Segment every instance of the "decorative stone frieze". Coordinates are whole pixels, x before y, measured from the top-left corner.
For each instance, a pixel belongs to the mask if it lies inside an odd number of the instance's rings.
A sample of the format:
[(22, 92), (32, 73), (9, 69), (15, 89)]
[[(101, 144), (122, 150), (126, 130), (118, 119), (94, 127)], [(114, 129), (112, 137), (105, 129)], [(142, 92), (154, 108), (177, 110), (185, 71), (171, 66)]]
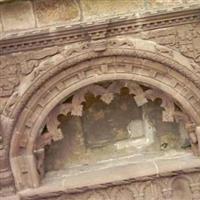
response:
[[(184, 176), (180, 175), (175, 176), (172, 178), (168, 177), (156, 179), (148, 181), (128, 182), (124, 184), (122, 182), (118, 185), (113, 185), (102, 187), (96, 189), (92, 189), (92, 191), (78, 191), (78, 189), (75, 193), (67, 194), (53, 193), (54, 197), (47, 198), (50, 200), (58, 199), (61, 200), (66, 200), (70, 199), (77, 200), (81, 199), (86, 200), (95, 199), (122, 200), (120, 199), (130, 200), (134, 199), (139, 200), (147, 200), (150, 198), (156, 198), (160, 200), (173, 200), (181, 198), (185, 199), (198, 199), (199, 193), (198, 189), (194, 189), (193, 183), (194, 181), (192, 177), (199, 177), (199, 173), (193, 173), (191, 174), (185, 174)], [(45, 198), (44, 193), (39, 196), (35, 195), (38, 193), (30, 192), (21, 192), (20, 195), (23, 200), (28, 199), (35, 200)], [(179, 186), (181, 188), (175, 188)], [(194, 190), (196, 191), (194, 195)], [(173, 181), (170, 180), (173, 179)]]
[[(109, 20), (105, 19), (105, 21), (100, 20), (93, 24), (85, 22), (72, 25), (71, 26), (67, 25), (58, 26), (52, 29), (50, 28), (39, 29), (34, 31), (26, 31), (19, 34), (7, 36), (0, 41), (0, 55), (29, 50), (45, 48), (46, 47), (61, 46), (64, 44), (68, 44), (96, 39), (103, 38), (108, 38), (121, 35), (128, 34), (138, 34), (142, 35), (141, 30), (144, 34), (146, 31), (157, 30), (170, 27), (175, 27), (181, 25), (194, 24), (198, 23), (200, 19), (198, 5), (195, 5), (197, 9), (193, 10), (188, 9), (178, 12), (176, 12), (177, 10), (173, 12), (160, 15), (160, 13), (153, 13), (150, 16), (149, 13), (142, 15), (142, 13), (139, 22), (137, 16), (128, 16), (123, 18), (119, 17), (114, 18)], [(174, 38), (171, 36), (169, 42)], [(161, 42), (168, 41), (168, 39), (166, 39)]]

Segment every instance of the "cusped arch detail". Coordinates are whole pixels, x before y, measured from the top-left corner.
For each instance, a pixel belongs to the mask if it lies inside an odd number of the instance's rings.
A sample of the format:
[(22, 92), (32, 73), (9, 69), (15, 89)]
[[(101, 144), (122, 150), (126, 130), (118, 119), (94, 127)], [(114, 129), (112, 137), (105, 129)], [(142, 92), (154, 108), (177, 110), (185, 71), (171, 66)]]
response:
[(30, 80), (25, 88), (22, 86), (18, 88), (18, 98), (12, 110), (7, 115), (6, 108), (4, 114), (15, 119), (13, 123), (13, 128), (11, 133), (12, 137), (10, 149), (10, 162), (15, 180), (17, 180), (16, 185), (18, 189), (22, 189), (27, 186), (36, 188), (39, 184), (39, 178), (37, 173), (33, 150), (36, 139), (45, 122), (45, 120), (51, 110), (65, 98), (77, 90), (85, 86), (102, 81), (113, 80), (130, 80), (143, 83), (160, 90), (172, 97), (183, 107), (185, 111), (198, 126), (200, 123), (200, 94), (199, 89), (200, 83), (198, 75), (194, 70), (198, 70), (198, 66), (177, 52), (165, 47), (158, 45), (153, 42), (129, 38), (116, 38), (112, 39), (80, 44), (67, 47), (63, 50), (59, 56), (50, 58), (48, 64), (44, 63), (31, 74), (26, 80)]

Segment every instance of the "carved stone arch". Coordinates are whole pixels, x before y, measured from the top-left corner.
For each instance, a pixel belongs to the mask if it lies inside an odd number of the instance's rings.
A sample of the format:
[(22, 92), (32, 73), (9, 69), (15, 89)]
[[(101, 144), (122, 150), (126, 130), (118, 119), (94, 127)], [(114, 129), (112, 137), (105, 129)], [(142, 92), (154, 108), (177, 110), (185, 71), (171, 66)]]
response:
[(133, 200), (137, 199), (134, 197), (138, 195), (137, 194), (135, 190), (135, 189), (130, 188), (127, 186), (123, 186), (125, 187), (119, 187), (113, 188), (111, 193), (110, 194), (110, 200), (112, 196), (113, 197), (115, 198), (113, 199), (120, 200), (118, 199), (122, 200), (126, 199), (127, 200)]
[(157, 183), (153, 181), (147, 181), (141, 188), (141, 197), (142, 195), (144, 200), (145, 200), (153, 198), (160, 199), (162, 198), (162, 186), (159, 182)]
[(195, 123), (198, 125), (200, 124), (200, 89), (199, 91), (200, 82), (196, 73), (192, 72), (193, 66), (189, 60), (172, 50), (158, 45), (154, 43), (137, 39), (119, 38), (98, 42), (94, 44), (90, 43), (83, 44), (78, 47), (69, 47), (63, 51), (58, 60), (52, 59), (53, 65), (47, 68), (46, 64), (42, 65), (27, 78), (34, 81), (29, 84), (26, 88), (19, 87), (18, 92), (18, 98), (9, 113), (4, 112), (8, 117), (16, 119), (13, 124), (12, 137), (10, 149), (10, 162), (15, 180), (17, 180), (16, 185), (18, 189), (22, 189), (26, 187), (37, 187), (39, 184), (39, 178), (37, 173), (33, 150), (36, 139), (42, 127), (49, 112), (65, 98), (77, 90), (85, 86), (102, 81), (113, 80), (119, 80), (124, 79), (143, 83), (155, 88), (157, 88), (175, 99)]
[[(182, 199), (190, 199), (192, 197), (192, 193), (191, 186), (193, 182), (193, 181), (189, 176), (185, 175), (180, 175), (182, 176), (174, 177), (171, 182), (172, 194), (173, 198), (177, 199), (182, 197)], [(179, 190), (176, 188), (174, 188), (177, 183), (178, 185)], [(185, 189), (183, 189), (184, 185), (188, 185), (184, 187), (187, 188)], [(186, 189), (188, 190), (187, 193), (186, 191), (185, 193)], [(178, 198), (177, 196), (178, 194)], [(190, 187), (187, 187), (188, 186)]]
[(83, 199), (90, 200), (96, 199), (97, 200), (109, 200), (110, 199), (106, 191), (97, 191), (93, 190), (95, 191), (90, 192), (83, 197)]
[(170, 185), (172, 188), (173, 183), (177, 180), (175, 179), (179, 179), (178, 178), (186, 180), (188, 183), (188, 184), (192, 184), (194, 182), (192, 178), (189, 176), (185, 175), (181, 175), (177, 177), (172, 177), (174, 178), (170, 179)]

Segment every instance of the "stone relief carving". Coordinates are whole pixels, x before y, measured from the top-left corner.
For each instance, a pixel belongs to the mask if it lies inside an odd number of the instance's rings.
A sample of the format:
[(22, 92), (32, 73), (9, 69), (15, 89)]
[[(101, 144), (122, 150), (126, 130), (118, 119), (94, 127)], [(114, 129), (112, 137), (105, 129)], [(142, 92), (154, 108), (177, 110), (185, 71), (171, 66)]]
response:
[(17, 100), (19, 91), (18, 92), (17, 88), (26, 76), (30, 74), (35, 69), (39, 66), (39, 64), (50, 57), (55, 55), (59, 52), (57, 48), (52, 48), (54, 49), (47, 49), (34, 52), (30, 52), (22, 54), (17, 54), (6, 56), (1, 56), (1, 60), (0, 69), (1, 70), (0, 77), (0, 103), (1, 101), (0, 109), (0, 113), (4, 110), (4, 106), (6, 106), (6, 112), (8, 112), (9, 113), (16, 101)]
[(0, 83), (0, 93), (1, 97), (3, 97), (11, 95), (14, 91), (15, 87), (20, 83), (17, 72), (17, 68), (16, 65), (8, 65), (2, 66), (1, 64), (0, 68), (1, 72)]
[[(164, 122), (170, 122), (183, 120), (185, 123), (189, 123), (190, 118), (185, 114), (180, 111), (175, 111), (175, 104), (173, 100), (161, 91), (154, 89), (150, 89), (145, 91), (141, 88), (139, 84), (129, 81), (116, 81), (111, 84), (107, 89), (99, 85), (92, 85), (85, 88), (75, 94), (72, 99), (72, 103), (64, 103), (56, 107), (47, 118), (47, 126), (48, 134), (52, 136), (53, 141), (61, 140), (63, 137), (61, 132), (58, 128), (59, 124), (57, 117), (61, 114), (66, 115), (70, 112), (72, 116), (82, 116), (83, 107), (82, 103), (86, 101), (85, 96), (88, 92), (94, 94), (95, 97), (100, 95), (100, 99), (107, 104), (111, 103), (115, 96), (114, 95), (120, 93), (121, 88), (126, 87), (129, 89), (130, 93), (134, 95), (134, 98), (138, 107), (139, 107), (147, 103), (149, 99), (153, 101), (157, 98), (160, 98), (162, 101), (161, 107), (165, 108), (162, 114)], [(193, 138), (194, 143), (197, 139)]]
[[(166, 13), (165, 14), (166, 10), (163, 10), (162, 14), (158, 13), (144, 13), (140, 16), (142, 19), (138, 24), (138, 16), (130, 14), (129, 16), (124, 16), (122, 19), (119, 15), (113, 18), (101, 20), (91, 24), (90, 22), (78, 25), (79, 26), (67, 26), (59, 25), (54, 27), (54, 31), (52, 33), (52, 27), (48, 28), (35, 30), (34, 33), (31, 31), (26, 31), (22, 33), (18, 34), (10, 35), (8, 33), (8, 38), (4, 37), (3, 44), (0, 45), (0, 54), (6, 54), (10, 53), (30, 50), (63, 45), (82, 41), (91, 38), (95, 40), (96, 39), (111, 37), (118, 35), (131, 34), (139, 33), (142, 31), (156, 30), (167, 27), (175, 27), (181, 24), (187, 25), (186, 24), (199, 22), (200, 17), (199, 15), (199, 11), (196, 7), (192, 10), (184, 10), (180, 7), (178, 12), (177, 8)], [(52, 34), (48, 34), (51, 32)]]
[[(56, 84), (45, 93), (39, 93), (43, 95), (38, 95), (39, 90), (35, 94), (35, 98), (39, 98), (41, 100), (35, 107), (29, 110), (34, 110), (36, 111), (27, 117), (25, 122), (21, 121), (25, 127), (21, 133), (23, 133), (23, 138), (27, 138), (24, 140), (28, 142), (28, 135), (32, 135), (30, 134), (31, 128), (39, 116), (41, 111), (45, 105), (45, 102), (49, 102), (49, 98), (52, 98), (62, 92), (67, 85), (76, 84), (85, 79), (87, 79), (88, 76), (91, 77), (95, 76), (97, 78), (102, 78), (105, 74), (115, 76), (128, 73), (129, 75), (132, 74), (142, 77), (149, 77), (149, 79), (157, 80), (161, 84), (166, 84), (167, 82), (167, 87), (170, 87), (177, 92), (182, 94), (183, 97), (186, 98), (188, 103), (191, 102), (192, 105), (196, 105), (196, 110), (198, 110), (198, 104), (196, 99), (196, 92), (195, 95), (191, 93), (194, 88), (192, 84), (185, 85), (185, 77), (182, 83), (180, 77), (175, 75), (177, 72), (173, 71), (172, 69), (166, 72), (166, 70), (162, 71), (162, 64), (157, 64), (161, 71), (157, 71), (151, 67), (156, 65), (154, 62), (143, 59), (134, 58), (131, 62), (127, 62), (127, 58), (125, 59), (121, 57), (122, 60), (126, 60), (126, 63), (124, 63), (118, 58), (116, 64), (113, 58), (109, 57), (102, 60), (104, 60), (103, 64), (99, 64), (95, 65), (92, 61), (92, 67), (87, 63), (86, 68), (80, 65), (80, 71), (76, 68), (78, 70), (74, 75), (69, 78), (63, 79), (65, 72), (60, 69), (58, 64), (56, 69), (52, 69), (62, 71), (61, 75), (62, 81)], [(75, 54), (72, 58), (73, 62), (77, 62), (77, 58), (82, 59)], [(138, 50), (137, 56), (141, 55), (144, 57), (146, 55)], [(26, 149), (27, 142), (22, 145), (19, 145)], [(113, 47), (112, 52), (116, 49), (117, 45)], [(80, 106), (77, 112), (80, 113), (81, 109)], [(137, 41), (134, 42), (134, 47), (137, 45)], [(126, 44), (121, 42), (124, 46), (122, 47), (126, 47)], [(139, 40), (138, 44), (143, 45)], [(190, 85), (190, 89), (185, 89)], [(181, 71), (184, 71), (181, 65)], [(92, 56), (95, 56), (92, 51)], [(107, 52), (104, 50), (103, 54)], [(153, 50), (156, 49), (152, 46)], [(62, 68), (65, 65), (61, 65)], [(151, 64), (153, 66), (147, 66)], [(88, 56), (88, 51), (86, 55)], [(152, 54), (150, 56), (152, 59)], [(44, 76), (40, 75), (44, 78)], [(44, 79), (41, 80), (44, 81)], [(43, 90), (43, 88), (40, 89)]]
[[(37, 61), (32, 58), (27, 60), (28, 65), (21, 65), (24, 66), (29, 66), (23, 70), (18, 66), (16, 73), (23, 77), (27, 75), (33, 81), (34, 89), (32, 93), (25, 90), (22, 92), (29, 93), (29, 98), (36, 90), (37, 86), (34, 82), (36, 79), (40, 81), (40, 77), (43, 83), (51, 77), (57, 70), (67, 74), (67, 72), (64, 72), (65, 67), (57, 65), (56, 69), (53, 69), (55, 63), (59, 63), (67, 58), (69, 59), (70, 66), (85, 59), (80, 56), (85, 54), (88, 60), (94, 57), (99, 57), (99, 52), (104, 56), (108, 56), (114, 52), (114, 55), (118, 55), (122, 56), (126, 54), (124, 49), (128, 49), (130, 51), (136, 51), (135, 55), (141, 57), (148, 57), (152, 59), (159, 60), (159, 55), (165, 56), (160, 63), (170, 65), (171, 67), (169, 71), (173, 70), (185, 75), (190, 80), (191, 80), (199, 86), (199, 76), (193, 73), (192, 69), (197, 68), (197, 64), (188, 62), (184, 63), (188, 68), (186, 69), (181, 65), (182, 61), (185, 62), (185, 58), (178, 55), (173, 50), (151, 43), (145, 51), (140, 51), (143, 45), (145, 45), (143, 40), (126, 41), (130, 39), (121, 39), (117, 40), (113, 39), (96, 45), (92, 44), (93, 50), (91, 53), (91, 44), (89, 43), (77, 44), (73, 46), (68, 46), (59, 54), (57, 50), (41, 58)], [(30, 115), (25, 122), (22, 121), (26, 127), (22, 132), (24, 140), (20, 142), (20, 147), (25, 148), (27, 144), (29, 132), (33, 126), (35, 119), (48, 101), (46, 101), (52, 93), (56, 95), (64, 89), (66, 84), (79, 82), (91, 75), (100, 76), (104, 74), (109, 74), (113, 69), (115, 75), (121, 71), (123, 73), (135, 73), (141, 76), (148, 76), (170, 85), (170, 87), (176, 88), (176, 92), (181, 88), (182, 95), (187, 98), (189, 103), (193, 104), (198, 111), (198, 97), (191, 95), (192, 92), (185, 89), (186, 86), (182, 83), (182, 85), (178, 84), (178, 78), (168, 78), (165, 72), (160, 72), (138, 67), (134, 67), (135, 64), (146, 65), (148, 61), (145, 59), (138, 60), (136, 59), (131, 62), (124, 64), (122, 62), (117, 70), (110, 63), (108, 64), (104, 63), (97, 67), (91, 67), (87, 70), (81, 70), (68, 80), (61, 82), (53, 88), (52, 88), (41, 98), (40, 105), (39, 104), (32, 108), (35, 112)], [(173, 114), (174, 109), (170, 102), (171, 101), (163, 101), (163, 106), (168, 107), (163, 114), (163, 120), (170, 121), (182, 118), (186, 121), (187, 117), (179, 113)], [(36, 151), (43, 148), (45, 144), (49, 144), (52, 136), (54, 141), (63, 137), (60, 133), (49, 137), (38, 139), (43, 142), (36, 147)], [(5, 110), (10, 110), (6, 112), (8, 116), (12, 116), (12, 111), (15, 107), (15, 100), (17, 97), (17, 93), (13, 93), (13, 97), (9, 100)], [(198, 152), (197, 144), (199, 139), (198, 129), (194, 126), (190, 132), (192, 143)], [(137, 91), (138, 95), (135, 100), (139, 105), (142, 101), (142, 104), (146, 102), (148, 98), (142, 93), (140, 93), (140, 88), (134, 88), (133, 91)], [(75, 115), (81, 115), (82, 108), (80, 104), (74, 108), (69, 106), (66, 110), (70, 110)], [(108, 92), (102, 96), (102, 100), (108, 103), (112, 102), (113, 96), (112, 92)], [(42, 175), (42, 162), (38, 162), (38, 169)], [(44, 156), (41, 150), (38, 160), (42, 161)], [(166, 57), (172, 59), (171, 64), (167, 63)], [(51, 64), (48, 60), (51, 55)], [(151, 54), (147, 54), (150, 48)], [(12, 87), (16, 89), (17, 85)], [(114, 62), (116, 58), (112, 58)], [(193, 88), (192, 83), (190, 88)], [(148, 96), (151, 96), (151, 92)], [(80, 101), (78, 98), (76, 101)], [(152, 98), (156, 98), (152, 96)]]
[(25, 76), (31, 73), (39, 64), (42, 60), (49, 57), (49, 56), (53, 56), (58, 53), (58, 49), (54, 48), (52, 49), (48, 49), (37, 51), (30, 52), (22, 54), (18, 54), (6, 56), (1, 56), (1, 62), (0, 67), (1, 71), (0, 78), (0, 97), (6, 97), (11, 95), (19, 84), (20, 84), (20, 80)]
[[(26, 57), (30, 56), (32, 54), (25, 55), (18, 60), (22, 59), (20, 64), (15, 60), (13, 65), (16, 69), (15, 75), (11, 76), (6, 72), (2, 75), (6, 81), (9, 80), (9, 76), (12, 80), (12, 76), (14, 76), (18, 84), (14, 87), (13, 82), (10, 87), (13, 89), (6, 89), (2, 87), (2, 97), (7, 96), (4, 94), (9, 92), (9, 97), (12, 93), (13, 95), (11, 99), (8, 102), (5, 110), (8, 116), (13, 105), (12, 100), (15, 99), (15, 104), (16, 102), (17, 93), (16, 89), (17, 86), (21, 81), (20, 88), (20, 93), (24, 93), (30, 84), (37, 78), (45, 73), (50, 73), (50, 66), (53, 66), (65, 60), (66, 56), (67, 58), (74, 57), (80, 55), (83, 51), (92, 50), (98, 54), (98, 52), (106, 51), (110, 48), (126, 48), (135, 49), (139, 53), (138, 49), (142, 48), (143, 41), (135, 39), (133, 41), (129, 39), (125, 40), (119, 38), (118, 40), (112, 39), (81, 43), (74, 45), (65, 47), (60, 49), (60, 51), (56, 48), (51, 49), (43, 50), (44, 52), (35, 53), (35, 59), (33, 54), (31, 58), (24, 61)], [(161, 54), (171, 58), (175, 57), (174, 59), (178, 58), (178, 55), (174, 54), (173, 50), (163, 46), (156, 45), (151, 44), (152, 48), (151, 50), (158, 54)], [(195, 70), (197, 76), (199, 72), (199, 66), (195, 62), (191, 61), (187, 64), (188, 60), (186, 63), (190, 71), (191, 70)], [(198, 77), (193, 76), (195, 82), (200, 85)], [(30, 80), (24, 79), (24, 76), (30, 74), (29, 76)], [(190, 72), (187, 72), (186, 75), (190, 77)], [(182, 72), (184, 68), (180, 67), (180, 71)], [(14, 90), (15, 88), (16, 93), (13, 94)], [(23, 79), (25, 83), (22, 83)], [(12, 60), (11, 58), (7, 60)], [(97, 50), (94, 49), (97, 48)], [(5, 75), (8, 74), (8, 76)], [(4, 81), (1, 82), (4, 83)], [(82, 75), (84, 74), (79, 74)]]
[[(55, 74), (49, 69), (63, 60), (74, 57), (74, 60), (82, 61), (80, 54), (93, 49), (97, 54), (105, 52), (107, 49), (112, 48), (116, 50), (122, 48), (133, 48), (138, 50), (138, 46), (131, 42), (110, 42), (106, 40), (92, 44), (86, 43), (82, 45), (72, 46), (70, 45), (60, 53), (55, 48), (29, 52), (20, 54), (3, 56), (1, 57), (0, 72), (0, 113), (4, 111), (4, 115), (17, 120), (19, 115), (14, 115), (14, 110), (18, 108), (16, 104), (25, 100), (20, 98), (22, 93), (31, 94), (26, 96), (30, 99), (31, 95), (38, 90), (43, 93), (35, 84), (36, 80), (41, 79), (45, 84), (45, 73), (49, 73), (48, 79)], [(74, 84), (87, 78), (92, 72), (96, 76), (109, 73), (111, 68), (116, 72), (115, 75), (120, 71), (131, 73), (135, 70), (136, 73), (142, 76), (148, 75), (154, 78), (173, 85), (174, 91), (179, 92), (179, 90), (186, 91), (181, 93), (188, 101), (192, 105), (200, 112), (198, 104), (198, 97), (190, 95), (200, 92), (197, 90), (194, 92), (188, 92), (187, 85), (193, 90), (193, 86), (187, 82), (180, 85), (178, 79), (168, 78), (165, 73), (160, 73), (145, 69), (133, 68), (132, 63), (127, 64), (121, 63), (124, 70), (114, 68), (107, 64), (101, 64), (100, 68), (93, 70), (92, 69), (78, 72), (72, 79), (63, 81), (58, 84), (48, 93), (44, 92), (44, 96), (36, 106), (32, 106), (23, 102), (23, 106), (32, 109), (33, 115), (27, 115), (28, 120), (24, 121), (20, 117), (21, 124), (25, 124), (26, 128), (22, 128), (18, 134), (24, 134), (20, 143), (22, 149), (27, 146), (27, 142), (34, 124), (34, 119), (40, 115), (40, 112), (50, 99), (49, 95), (55, 96), (62, 92), (65, 84)], [(184, 55), (192, 60), (188, 63), (184, 64), (190, 68), (192, 73), (183, 70), (183, 66), (171, 63), (172, 69), (186, 75), (187, 78), (200, 86), (199, 81), (200, 72), (199, 67), (200, 62), (199, 35), (199, 22), (198, 24), (184, 25), (179, 27), (147, 32), (145, 39), (154, 40), (159, 44), (178, 50)], [(68, 199), (72, 200), (77, 199), (138, 199), (142, 200), (151, 198), (166, 199), (180, 199), (180, 196), (177, 197), (173, 190), (171, 179), (164, 179), (130, 185), (129, 183), (122, 186), (113, 187), (103, 190), (97, 190), (84, 193), (71, 195), (68, 194), (58, 198), (63, 200)], [(188, 21), (193, 22), (199, 20), (199, 14), (191, 14), (189, 16), (173, 17), (170, 19), (144, 21), (139, 26), (137, 23), (124, 25), (123, 23), (118, 26), (114, 26), (107, 28), (100, 35), (98, 30), (92, 30), (88, 35), (95, 39), (100, 37), (113, 36), (128, 33), (139, 32), (142, 30), (150, 30), (154, 28), (176, 25)], [(56, 35), (53, 39), (45, 38), (41, 39), (25, 40), (22, 38), (21, 42), (11, 42), (5, 45), (1, 45), (1, 53), (15, 52), (21, 50), (47, 47), (49, 45), (55, 46), (57, 44), (70, 43), (76, 41), (81, 41), (85, 38), (85, 34), (79, 32), (72, 35)], [(199, 127), (188, 119), (187, 115), (178, 112), (174, 113), (174, 108), (170, 101), (163, 100), (163, 105), (166, 109), (162, 116), (165, 121), (182, 120), (186, 123), (190, 137), (193, 150), (197, 155), (199, 150)], [(44, 155), (42, 149), (46, 144), (50, 144), (52, 140), (58, 140), (62, 138), (62, 134), (57, 130), (57, 124), (52, 124), (57, 131), (50, 135), (45, 134), (38, 138), (37, 148), (38, 161), (37, 166), (41, 176), (43, 175), (43, 170), (42, 161)], [(199, 173), (186, 175), (186, 185), (191, 194), (187, 199), (200, 199), (199, 194)], [(176, 54), (172, 50), (155, 45), (155, 49), (152, 52), (171, 58), (175, 62), (181, 63), (184, 62), (184, 58), (176, 59)], [(139, 93), (135, 99), (139, 106), (149, 100), (138, 87), (134, 91)], [(12, 172), (5, 172), (5, 168), (0, 166), (0, 186), (11, 184), (6, 180), (7, 174)], [(82, 115), (82, 107), (79, 102), (78, 108), (73, 107), (65, 108), (67, 114), (71, 109), (74, 115)], [(8, 154), (3, 147), (2, 140), (2, 136), (0, 133), (0, 162), (6, 158)], [(108, 104), (113, 100), (114, 96), (110, 91), (102, 95), (102, 100)], [(22, 169), (25, 179), (28, 179), (28, 165)], [(29, 84), (36, 88), (31, 92), (24, 87)], [(157, 59), (156, 55), (149, 55), (149, 58)], [(52, 125), (47, 122), (49, 129), (53, 130)], [(137, 51), (138, 56), (146, 53)], [(9, 134), (5, 139), (10, 143)], [(4, 193), (9, 194), (9, 189), (5, 189)], [(149, 98), (155, 98), (151, 92)], [(159, 189), (162, 184), (161, 189), (155, 190), (155, 184)], [(95, 55), (88, 56), (88, 61)], [(145, 187), (150, 195), (145, 194)], [(23, 112), (21, 107), (17, 113)], [(144, 65), (145, 59), (139, 64)], [(28, 112), (27, 110), (23, 114), (24, 117)], [(58, 67), (61, 71), (65, 68)], [(180, 176), (175, 176), (175, 181)], [(9, 123), (9, 127), (15, 126)], [(120, 57), (124, 50), (119, 53)], [(6, 149), (10, 148), (8, 143)], [(26, 157), (24, 163), (26, 166)], [(54, 119), (58, 116), (54, 115)], [(37, 194), (34, 198), (38, 198)], [(71, 67), (73, 62), (70, 62)], [(20, 92), (17, 88), (20, 87)], [(105, 53), (106, 56), (110, 55)], [(52, 198), (57, 199), (58, 197)]]
[[(199, 64), (200, 66), (200, 47), (199, 49), (200, 43), (200, 22), (192, 24), (185, 25), (181, 25), (176, 27), (172, 27), (164, 29), (155, 30), (144, 33), (138, 36), (144, 39), (156, 41), (158, 44), (166, 46), (177, 50), (185, 56), (192, 59), (191, 62), (194, 67), (194, 70), (198, 72), (199, 74), (200, 69)], [(198, 63), (198, 65), (196, 64), (194, 63)]]

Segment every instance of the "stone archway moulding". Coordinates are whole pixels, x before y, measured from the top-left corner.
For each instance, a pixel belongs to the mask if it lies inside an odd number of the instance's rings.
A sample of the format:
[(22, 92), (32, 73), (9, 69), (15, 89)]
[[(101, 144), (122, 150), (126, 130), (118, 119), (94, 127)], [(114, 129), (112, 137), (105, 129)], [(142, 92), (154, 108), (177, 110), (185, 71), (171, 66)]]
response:
[(58, 55), (54, 56), (48, 60), (48, 63), (43, 63), (32, 72), (20, 85), (17, 92), (13, 98), (16, 98), (16, 103), (12, 106), (8, 103), (4, 111), (4, 117), (14, 119), (11, 125), (10, 137), (12, 136), (10, 147), (10, 162), (17, 189), (21, 190), (27, 187), (38, 187), (40, 180), (36, 169), (36, 165), (33, 151), (35, 142), (49, 112), (66, 97), (81, 88), (90, 84), (106, 80), (112, 80), (123, 79), (137, 81), (159, 89), (175, 99), (196, 125), (200, 126), (200, 71), (199, 66), (189, 60), (177, 52), (165, 47), (156, 44), (156, 43), (128, 37), (96, 41), (68, 46)]

